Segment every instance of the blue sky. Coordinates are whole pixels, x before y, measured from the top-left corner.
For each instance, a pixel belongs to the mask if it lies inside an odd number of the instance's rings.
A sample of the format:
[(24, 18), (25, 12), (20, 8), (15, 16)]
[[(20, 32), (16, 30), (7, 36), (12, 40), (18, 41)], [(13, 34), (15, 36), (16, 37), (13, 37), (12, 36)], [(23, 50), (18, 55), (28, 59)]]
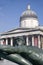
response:
[(26, 10), (28, 4), (32, 5), (31, 6), (31, 9), (35, 11), (37, 14), (40, 26), (41, 25), (43, 25), (43, 0), (0, 0), (0, 32), (4, 32), (15, 28), (19, 27), (19, 24), (20, 16), (24, 10)]

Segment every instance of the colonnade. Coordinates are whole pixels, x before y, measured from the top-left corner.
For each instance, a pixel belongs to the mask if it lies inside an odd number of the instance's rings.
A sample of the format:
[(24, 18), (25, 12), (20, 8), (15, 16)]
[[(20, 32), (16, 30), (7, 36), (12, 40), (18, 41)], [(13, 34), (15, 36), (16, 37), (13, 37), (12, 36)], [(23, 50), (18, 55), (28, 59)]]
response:
[[(30, 36), (28, 35), (24, 37), (26, 37), (26, 43), (25, 43), (28, 47), (30, 45), (29, 40), (29, 38)], [(40, 40), (40, 35), (37, 36), (38, 42), (38, 48), (40, 48), (41, 41)], [(30, 41), (32, 44), (32, 46), (36, 45), (34, 43), (34, 35), (31, 36), (31, 37), (31, 41)], [(13, 46), (14, 39), (13, 41), (14, 36), (13, 38), (12, 36), (12, 38), (10, 38), (10, 43), (11, 46)], [(5, 45), (8, 45), (8, 40), (9, 38), (6, 38), (5, 37), (6, 42), (5, 40)], [(4, 39), (2, 39), (0, 43), (3, 45)], [(16, 43), (15, 42), (15, 44), (16, 44)]]

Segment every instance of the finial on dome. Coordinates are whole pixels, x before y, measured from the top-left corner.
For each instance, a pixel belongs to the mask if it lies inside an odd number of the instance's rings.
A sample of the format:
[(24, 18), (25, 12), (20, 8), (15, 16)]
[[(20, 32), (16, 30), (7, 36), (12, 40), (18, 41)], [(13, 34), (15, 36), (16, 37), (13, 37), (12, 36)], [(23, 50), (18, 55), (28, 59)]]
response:
[(30, 9), (30, 5), (29, 6), (28, 4), (27, 9)]

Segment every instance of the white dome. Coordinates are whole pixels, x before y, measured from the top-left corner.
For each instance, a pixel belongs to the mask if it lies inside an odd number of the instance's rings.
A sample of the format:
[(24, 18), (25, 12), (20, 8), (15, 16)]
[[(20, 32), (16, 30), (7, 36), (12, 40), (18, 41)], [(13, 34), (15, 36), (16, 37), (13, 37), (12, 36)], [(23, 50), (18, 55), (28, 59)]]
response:
[(31, 11), (30, 6), (29, 4), (27, 10), (23, 12), (20, 18), (20, 27), (29, 28), (34, 28), (39, 25), (38, 20), (37, 14), (32, 10)]
[(25, 18), (38, 18), (36, 13), (32, 10), (31, 11), (30, 6), (29, 4), (27, 10), (23, 12), (20, 18), (20, 20), (24, 19)]

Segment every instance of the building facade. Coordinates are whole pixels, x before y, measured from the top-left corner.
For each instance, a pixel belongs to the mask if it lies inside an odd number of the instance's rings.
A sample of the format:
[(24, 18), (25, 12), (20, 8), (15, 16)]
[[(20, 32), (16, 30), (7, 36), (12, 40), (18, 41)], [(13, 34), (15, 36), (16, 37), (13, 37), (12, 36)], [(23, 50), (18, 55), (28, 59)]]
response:
[[(9, 45), (13, 46), (18, 45), (25, 45), (30, 46), (28, 45), (33, 46), (35, 46), (39, 48), (42, 48), (43, 50), (43, 26), (39, 26), (39, 23), (38, 18), (36, 12), (34, 12), (34, 11), (30, 9), (30, 5), (29, 4), (26, 10), (26, 11), (23, 12), (20, 17), (20, 21), (19, 24), (20, 22), (20, 27), (19, 28), (13, 29), (9, 31), (5, 32), (1, 34), (0, 35), (0, 44), (3, 45)], [(18, 40), (17, 41), (17, 39), (18, 39)]]

